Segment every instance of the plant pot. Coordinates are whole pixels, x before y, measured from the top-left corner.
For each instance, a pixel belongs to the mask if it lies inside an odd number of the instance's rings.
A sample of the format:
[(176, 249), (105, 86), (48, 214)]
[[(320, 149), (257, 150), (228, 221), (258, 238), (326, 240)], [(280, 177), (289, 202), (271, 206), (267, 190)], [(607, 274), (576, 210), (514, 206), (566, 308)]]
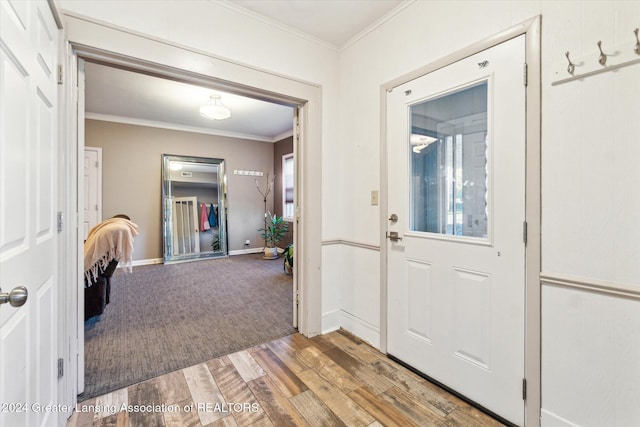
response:
[(272, 247), (274, 248), (265, 248), (264, 251), (263, 259), (271, 259), (269, 260), (277, 259), (278, 257), (278, 252), (277, 247)]

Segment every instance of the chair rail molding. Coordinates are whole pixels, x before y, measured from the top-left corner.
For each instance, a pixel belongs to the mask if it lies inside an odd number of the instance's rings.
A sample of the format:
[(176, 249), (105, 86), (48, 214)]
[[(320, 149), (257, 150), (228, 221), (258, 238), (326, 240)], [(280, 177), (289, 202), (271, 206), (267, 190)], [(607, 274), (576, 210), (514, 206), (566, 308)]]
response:
[(596, 279), (570, 275), (544, 272), (540, 274), (540, 281), (542, 285), (554, 286), (592, 292), (605, 295), (627, 298), (628, 299), (640, 300), (640, 286), (618, 283)]

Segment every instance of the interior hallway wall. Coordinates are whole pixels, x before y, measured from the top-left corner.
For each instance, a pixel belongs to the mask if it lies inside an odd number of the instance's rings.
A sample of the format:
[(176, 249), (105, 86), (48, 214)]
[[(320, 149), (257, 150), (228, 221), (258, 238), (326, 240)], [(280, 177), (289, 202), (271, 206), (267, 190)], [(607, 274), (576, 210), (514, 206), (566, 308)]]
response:
[[(624, 297), (611, 292), (595, 292), (543, 282), (542, 323), (542, 425), (565, 426), (631, 426), (640, 418), (640, 340), (635, 339), (640, 331), (640, 229), (635, 223), (640, 202), (640, 193), (635, 188), (640, 180), (637, 159), (640, 155), (640, 125), (638, 119), (640, 88), (637, 78), (640, 65), (559, 86), (551, 86), (554, 63), (566, 64), (565, 51), (570, 51), (573, 59), (597, 53), (596, 41), (601, 40), (605, 49), (622, 43), (631, 51), (635, 42), (633, 30), (640, 26), (640, 1), (429, 1), (416, 1), (371, 33), (340, 53), (340, 115), (351, 119), (340, 121), (340, 138), (347, 167), (342, 171), (347, 193), (345, 209), (355, 214), (348, 218), (345, 239), (380, 245), (378, 227), (382, 212), (368, 202), (370, 191), (379, 180), (380, 114), (379, 90), (382, 84), (541, 13), (542, 21), (542, 268), (546, 277), (567, 276), (629, 290)], [(338, 278), (340, 323), (351, 322), (357, 335), (374, 337), (380, 325), (375, 319), (380, 301), (370, 299), (380, 293), (380, 281), (370, 273), (379, 267), (378, 260), (370, 257), (364, 269), (354, 251), (367, 258), (368, 249), (348, 247), (349, 257), (343, 268), (351, 270)], [(370, 304), (359, 304), (368, 295)]]
[[(243, 250), (245, 240), (251, 240), (251, 248), (261, 248), (263, 242), (258, 231), (263, 225), (263, 200), (256, 188), (254, 177), (233, 174), (233, 169), (256, 170), (273, 175), (273, 144), (255, 141), (94, 120), (85, 120), (85, 141), (88, 146), (103, 147), (103, 217), (108, 218), (119, 213), (127, 213), (139, 227), (139, 234), (134, 241), (134, 260), (155, 260), (163, 258), (163, 238), (161, 202), (162, 192), (162, 154), (218, 158), (224, 159), (227, 173), (227, 231), (229, 238), (229, 251)], [(268, 198), (268, 209), (273, 208), (273, 193)]]

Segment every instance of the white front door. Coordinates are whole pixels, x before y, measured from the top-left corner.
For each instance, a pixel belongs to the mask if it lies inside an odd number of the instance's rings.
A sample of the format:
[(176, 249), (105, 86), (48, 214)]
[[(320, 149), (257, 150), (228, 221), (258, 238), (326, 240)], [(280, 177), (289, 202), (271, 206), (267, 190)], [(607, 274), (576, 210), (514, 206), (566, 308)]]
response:
[(498, 415), (516, 424), (524, 423), (524, 403), (522, 399), (522, 381), (524, 374), (525, 245), (523, 239), (523, 224), (525, 217), (525, 89), (523, 78), (525, 51), (523, 35), (394, 88), (387, 96), (388, 216), (389, 220), (387, 245), (388, 261), (388, 353)]
[(56, 177), (57, 131), (57, 86), (58, 30), (46, 1), (2, 0), (0, 4), (0, 286), (5, 294), (23, 285), (29, 294), (26, 302), (18, 308), (6, 303), (0, 306), (0, 426), (58, 426), (57, 336), (57, 294), (61, 285), (57, 280)]

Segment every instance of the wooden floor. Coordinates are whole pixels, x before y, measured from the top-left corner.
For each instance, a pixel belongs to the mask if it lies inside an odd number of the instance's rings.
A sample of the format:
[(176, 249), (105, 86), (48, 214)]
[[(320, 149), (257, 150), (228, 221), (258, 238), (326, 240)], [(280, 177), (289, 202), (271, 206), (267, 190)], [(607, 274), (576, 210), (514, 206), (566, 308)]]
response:
[(134, 427), (169, 426), (312, 426), (501, 426), (498, 422), (394, 362), (367, 344), (341, 330), (310, 339), (298, 334), (290, 336), (159, 377), (80, 403), (68, 425), (72, 427), (101, 426), (130, 426)]

